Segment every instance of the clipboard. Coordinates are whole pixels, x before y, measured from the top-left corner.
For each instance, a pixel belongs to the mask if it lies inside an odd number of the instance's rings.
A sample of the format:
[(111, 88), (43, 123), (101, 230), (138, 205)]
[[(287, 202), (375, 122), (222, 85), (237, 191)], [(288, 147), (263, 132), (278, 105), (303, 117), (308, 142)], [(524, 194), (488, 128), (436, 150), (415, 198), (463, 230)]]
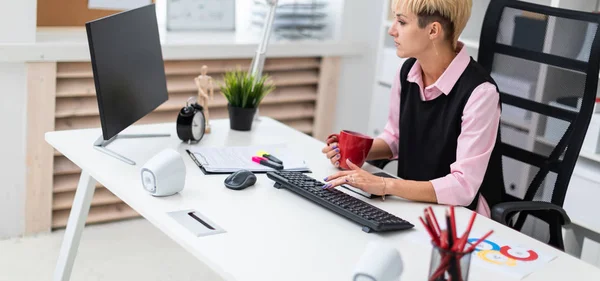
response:
[[(194, 154), (194, 153), (187, 149), (185, 150), (193, 161), (205, 175), (231, 174), (236, 171), (235, 170), (227, 171), (213, 171), (207, 170), (197, 158)], [(278, 171), (276, 170), (268, 167), (264, 169), (266, 170), (255, 170), (249, 169), (250, 172), (261, 174), (266, 173), (270, 171)], [(296, 169), (292, 170), (296, 172), (307, 173), (312, 173), (312, 171), (308, 168), (300, 170)], [(285, 167), (282, 171), (286, 171)]]

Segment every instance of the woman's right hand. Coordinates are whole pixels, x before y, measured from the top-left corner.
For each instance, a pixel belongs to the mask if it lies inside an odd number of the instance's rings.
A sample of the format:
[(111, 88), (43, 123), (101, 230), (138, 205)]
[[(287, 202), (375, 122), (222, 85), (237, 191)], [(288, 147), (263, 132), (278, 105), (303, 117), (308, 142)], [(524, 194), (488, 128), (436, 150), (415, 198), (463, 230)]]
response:
[(338, 140), (336, 136), (331, 136), (327, 141), (327, 146), (322, 149), (322, 151), (325, 155), (335, 167), (339, 167), (340, 151), (340, 150), (338, 146)]

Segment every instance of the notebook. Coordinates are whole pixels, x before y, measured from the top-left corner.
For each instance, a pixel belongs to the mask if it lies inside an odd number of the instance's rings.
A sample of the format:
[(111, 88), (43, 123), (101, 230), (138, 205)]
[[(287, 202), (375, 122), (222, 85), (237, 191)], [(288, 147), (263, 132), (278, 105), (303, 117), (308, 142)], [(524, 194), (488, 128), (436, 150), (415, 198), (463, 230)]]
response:
[(284, 144), (278, 145), (265, 145), (247, 146), (225, 147), (194, 147), (186, 150), (192, 159), (205, 174), (228, 174), (243, 169), (258, 173), (274, 171), (274, 169), (254, 162), (251, 160), (253, 156), (257, 156), (258, 151), (265, 151), (281, 160), (286, 171), (311, 172), (306, 163), (300, 156), (290, 149)]

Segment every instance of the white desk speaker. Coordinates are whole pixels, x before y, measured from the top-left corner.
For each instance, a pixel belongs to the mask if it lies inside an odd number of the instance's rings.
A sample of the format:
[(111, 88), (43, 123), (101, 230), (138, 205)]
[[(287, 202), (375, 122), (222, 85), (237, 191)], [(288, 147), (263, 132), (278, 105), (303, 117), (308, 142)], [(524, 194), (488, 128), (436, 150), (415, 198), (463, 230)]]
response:
[(182, 156), (174, 149), (169, 148), (160, 152), (154, 156), (144, 164), (141, 170), (141, 178), (144, 189), (154, 196), (167, 196), (172, 195), (183, 190), (185, 183), (186, 168)]
[(372, 241), (367, 244), (367, 246), (355, 268), (353, 276), (353, 281), (398, 281), (403, 269), (403, 265), (401, 257), (397, 249), (396, 249), (390, 244), (380, 241)]

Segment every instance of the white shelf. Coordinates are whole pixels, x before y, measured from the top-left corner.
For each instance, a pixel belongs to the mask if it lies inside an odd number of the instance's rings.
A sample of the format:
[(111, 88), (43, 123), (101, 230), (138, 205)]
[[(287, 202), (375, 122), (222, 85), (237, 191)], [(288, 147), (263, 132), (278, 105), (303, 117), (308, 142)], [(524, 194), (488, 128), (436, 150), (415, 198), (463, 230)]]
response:
[[(241, 30), (226, 32), (209, 31), (187, 32), (171, 32), (159, 30), (163, 58), (167, 60), (194, 59), (243, 58), (252, 58), (256, 51), (256, 47), (260, 37)], [(35, 43), (0, 43), (0, 62), (54, 61), (90, 61), (90, 56), (85, 28), (77, 27), (37, 27), (36, 39)], [(296, 41), (288, 40), (274, 40), (269, 46), (268, 57), (328, 56), (341, 57), (356, 57), (363, 56), (367, 49), (367, 45), (354, 43), (347, 40), (300, 40)]]
[(530, 131), (531, 127), (531, 123), (529, 123), (524, 120), (517, 120), (514, 118), (510, 118), (505, 115), (501, 117), (501, 123), (518, 129), (526, 131)]
[[(596, 154), (581, 150), (579, 156), (599, 163), (600, 163), (600, 154)], [(540, 142), (539, 143), (554, 147), (557, 143), (542, 136), (536, 136), (536, 141)]]
[(554, 147), (554, 146), (558, 145), (556, 144), (558, 143), (553, 140), (548, 139), (542, 136), (536, 136), (536, 141), (542, 144)]
[(458, 40), (462, 42), (463, 42), (466, 47), (475, 49), (479, 49), (479, 42), (478, 40), (463, 38), (462, 38)]
[[(548, 65), (548, 67), (555, 69), (558, 69), (563, 71), (575, 73), (581, 75), (586, 75), (586, 73), (570, 69), (560, 67), (552, 65)], [(600, 79), (600, 75), (599, 73), (599, 77)]]
[(580, 153), (580, 157), (586, 158), (593, 161), (598, 162), (600, 163), (600, 154), (595, 154), (584, 151), (581, 151)]
[(387, 81), (386, 81), (383, 79), (379, 78), (377, 82), (378, 84), (378, 85), (386, 87), (391, 89), (392, 85)]

